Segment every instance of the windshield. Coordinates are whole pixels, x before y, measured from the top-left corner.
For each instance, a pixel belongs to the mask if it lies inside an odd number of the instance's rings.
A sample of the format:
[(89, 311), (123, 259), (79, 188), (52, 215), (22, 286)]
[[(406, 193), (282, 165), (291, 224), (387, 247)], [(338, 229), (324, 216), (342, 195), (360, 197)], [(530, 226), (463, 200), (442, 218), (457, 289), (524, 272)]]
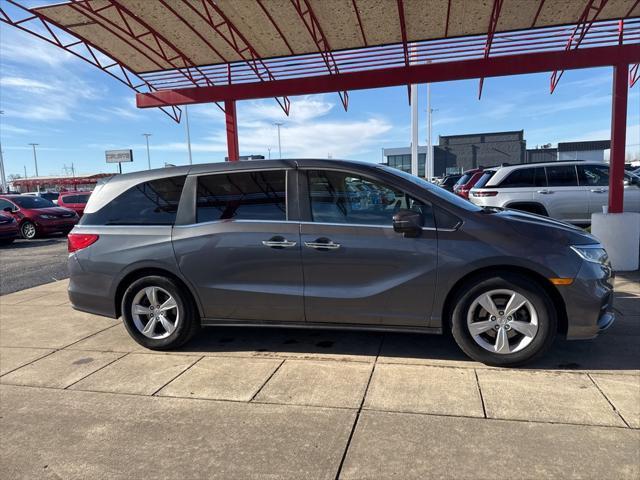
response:
[(21, 196), (11, 198), (12, 201), (22, 208), (31, 209), (43, 208), (56, 207), (53, 203), (45, 198), (33, 196)]
[(490, 171), (485, 171), (478, 181), (476, 183), (473, 188), (483, 188), (496, 172), (497, 171), (493, 171), (489, 170)]
[(453, 204), (458, 207), (468, 211), (481, 211), (481, 208), (462, 198), (421, 178), (415, 176), (398, 169), (381, 165), (380, 168), (388, 172), (411, 182), (421, 187), (430, 193), (449, 203)]

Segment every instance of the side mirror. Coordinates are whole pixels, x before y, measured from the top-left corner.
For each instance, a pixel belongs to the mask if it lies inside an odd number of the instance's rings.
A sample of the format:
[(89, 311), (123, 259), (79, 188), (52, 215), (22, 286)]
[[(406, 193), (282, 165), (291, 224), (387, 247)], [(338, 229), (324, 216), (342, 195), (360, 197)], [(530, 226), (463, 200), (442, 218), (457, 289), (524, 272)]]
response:
[(3, 211), (11, 213), (14, 211), (13, 207), (8, 206), (3, 208)]
[(393, 217), (393, 227), (395, 232), (403, 233), (405, 237), (416, 237), (420, 234), (423, 224), (423, 218), (421, 213), (412, 210), (404, 209), (400, 209)]

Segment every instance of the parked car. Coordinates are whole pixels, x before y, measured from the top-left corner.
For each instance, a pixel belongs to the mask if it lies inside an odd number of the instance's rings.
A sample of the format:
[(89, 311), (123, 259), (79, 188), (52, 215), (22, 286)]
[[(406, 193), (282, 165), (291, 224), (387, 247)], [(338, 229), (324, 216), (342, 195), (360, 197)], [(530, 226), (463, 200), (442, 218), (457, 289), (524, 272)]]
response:
[(0, 211), (0, 245), (6, 245), (10, 244), (20, 235), (18, 225), (13, 216), (6, 212)]
[[(127, 331), (140, 345), (157, 350), (173, 349), (187, 342), (201, 326), (250, 325), (439, 333), (450, 329), (458, 345), (472, 358), (493, 365), (516, 365), (530, 360), (546, 350), (559, 332), (572, 339), (590, 339), (613, 324), (611, 274), (606, 252), (594, 237), (577, 227), (523, 212), (481, 208), (423, 180), (396, 169), (374, 164), (331, 160), (281, 160), (210, 164), (160, 169), (117, 176), (98, 186), (90, 198), (83, 217), (68, 237), (69, 298), (75, 309), (115, 318), (122, 316)], [(366, 184), (375, 189), (393, 193), (395, 200), (384, 205), (366, 205), (349, 193), (352, 184)]]
[[(481, 206), (511, 208), (547, 216), (577, 224), (590, 224), (592, 213), (602, 213), (602, 207), (608, 204), (609, 164), (581, 161), (555, 162), (506, 166), (487, 170), (471, 191), (470, 200), (475, 204)], [(640, 212), (640, 184), (637, 177), (625, 171), (624, 202), (625, 211)]]
[(41, 191), (39, 192), (25, 192), (23, 195), (37, 196), (43, 198), (47, 199), (55, 204), (57, 204), (60, 193), (59, 192), (45, 191)]
[(469, 191), (476, 183), (482, 175), (484, 168), (480, 167), (481, 168), (472, 169), (464, 172), (456, 183), (453, 188), (453, 193), (465, 199), (469, 199)]
[(453, 188), (462, 176), (462, 174), (456, 174), (452, 175), (447, 175), (437, 184), (441, 187), (448, 191), (452, 192)]
[(79, 191), (77, 192), (61, 192), (58, 201), (58, 206), (67, 208), (75, 211), (80, 217), (83, 215), (84, 209), (89, 198), (92, 192)]
[(38, 196), (22, 195), (0, 195), (0, 210), (10, 213), (18, 223), (22, 237), (28, 239), (32, 239), (38, 236), (58, 232), (66, 234), (72, 229), (79, 219), (78, 215), (72, 210), (56, 206), (50, 201), (44, 198)]

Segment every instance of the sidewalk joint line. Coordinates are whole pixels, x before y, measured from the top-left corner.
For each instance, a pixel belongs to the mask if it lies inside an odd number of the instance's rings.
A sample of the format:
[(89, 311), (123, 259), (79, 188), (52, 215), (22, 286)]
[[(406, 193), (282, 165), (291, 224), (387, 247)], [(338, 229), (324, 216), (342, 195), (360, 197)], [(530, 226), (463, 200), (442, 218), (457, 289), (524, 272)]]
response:
[[(63, 388), (63, 390), (67, 390), (68, 389), (74, 385), (87, 378), (98, 372), (111, 365), (122, 358), (123, 358), (129, 354), (130, 353), (123, 353), (125, 354), (121, 355), (113, 360), (104, 365), (96, 370), (88, 374), (76, 381), (70, 384)], [(113, 352), (116, 353), (122, 353), (120, 352)], [(101, 352), (99, 353), (103, 353), (105, 352)]]
[(263, 389), (266, 385), (273, 377), (285, 362), (288, 359), (283, 359), (265, 381), (252, 396), (249, 401), (249, 403), (251, 403)]
[(613, 410), (628, 428), (632, 428), (629, 424), (605, 393), (600, 387), (592, 376), (588, 372), (587, 376), (598, 390), (601, 394), (607, 401)]
[(482, 406), (483, 413), (485, 420), (487, 417), (487, 415), (485, 403), (480, 385), (478, 376), (477, 369), (474, 368), (474, 373), (479, 394)]
[(188, 371), (203, 359), (206, 357), (202, 356), (199, 356), (201, 357), (196, 360), (190, 365), (187, 368), (180, 372), (164, 384), (159, 388), (154, 391), (150, 396), (156, 396), (156, 394), (160, 391), (179, 377)]

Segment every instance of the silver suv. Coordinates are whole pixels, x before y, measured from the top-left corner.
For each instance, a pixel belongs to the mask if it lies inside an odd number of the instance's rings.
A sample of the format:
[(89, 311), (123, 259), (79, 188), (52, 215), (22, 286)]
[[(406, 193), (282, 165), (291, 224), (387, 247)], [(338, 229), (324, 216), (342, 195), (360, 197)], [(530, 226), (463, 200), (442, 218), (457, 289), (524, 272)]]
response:
[[(602, 207), (608, 204), (609, 164), (581, 161), (555, 162), (506, 166), (487, 170), (470, 192), (469, 198), (474, 204), (485, 207), (498, 207), (516, 209), (543, 215), (577, 224), (590, 224), (592, 213), (602, 213)], [(625, 211), (640, 212), (640, 186), (636, 177), (625, 172), (624, 205)]]

